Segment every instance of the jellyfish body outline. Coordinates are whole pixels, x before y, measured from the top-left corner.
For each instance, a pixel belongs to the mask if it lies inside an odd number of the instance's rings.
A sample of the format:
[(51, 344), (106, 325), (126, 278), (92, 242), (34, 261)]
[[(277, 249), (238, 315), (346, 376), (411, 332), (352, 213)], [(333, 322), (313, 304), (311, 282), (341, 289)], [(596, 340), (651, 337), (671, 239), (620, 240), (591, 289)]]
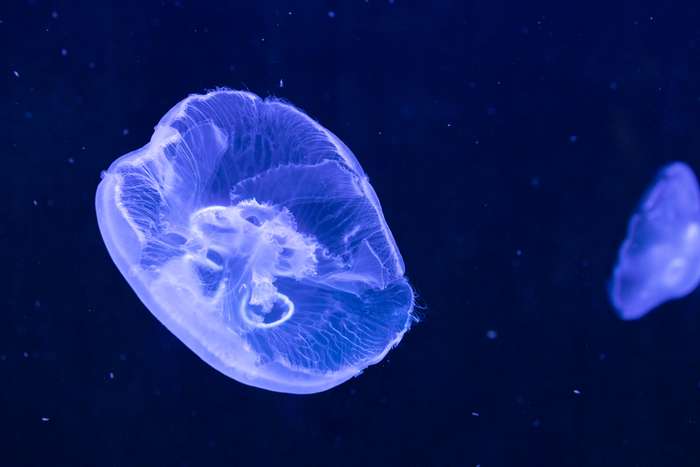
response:
[(619, 250), (618, 259), (608, 286), (610, 300), (621, 319), (632, 320), (640, 318), (667, 301), (680, 298), (692, 292), (700, 282), (700, 191), (697, 180), (691, 168), (683, 162), (673, 162), (662, 167), (640, 201), (636, 211), (630, 218), (626, 237)]
[[(209, 365), (242, 383), (279, 392), (312, 393), (332, 388), (380, 361), (399, 342), (413, 321), (413, 292), (404, 275), (405, 266), (376, 195), (357, 159), (339, 138), (290, 104), (274, 99), (262, 99), (252, 93), (220, 89), (204, 95), (191, 95), (176, 105), (157, 123), (150, 143), (115, 160), (103, 174), (96, 196), (97, 221), (110, 256), (142, 302), (167, 328)], [(352, 226), (333, 216), (335, 207), (358, 225)], [(276, 154), (286, 159), (277, 165)], [(330, 234), (342, 233), (340, 241)]]

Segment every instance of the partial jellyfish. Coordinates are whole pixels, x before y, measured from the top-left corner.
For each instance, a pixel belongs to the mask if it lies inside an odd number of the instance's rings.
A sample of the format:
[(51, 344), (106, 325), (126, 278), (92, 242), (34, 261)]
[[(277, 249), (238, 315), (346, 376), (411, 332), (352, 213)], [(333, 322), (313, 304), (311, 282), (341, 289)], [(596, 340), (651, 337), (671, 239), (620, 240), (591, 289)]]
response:
[(691, 168), (680, 162), (674, 162), (662, 168), (642, 199), (636, 213), (632, 217), (629, 223), (627, 236), (621, 247), (617, 263), (614, 269), (609, 289), (610, 298), (620, 317), (626, 320), (638, 319), (656, 307), (669, 300), (683, 297), (693, 291), (700, 281), (700, 193), (697, 180)]
[(332, 388), (381, 360), (401, 339), (413, 321), (414, 294), (405, 276), (404, 262), (384, 218), (377, 196), (354, 154), (336, 136), (293, 106), (275, 99), (262, 99), (248, 92), (217, 90), (204, 95), (193, 95), (180, 102), (160, 120), (148, 145), (118, 158), (104, 174), (96, 195), (96, 210), (101, 235), (114, 262), (146, 307), (177, 337), (212, 367), (243, 383), (268, 390), (292, 393), (313, 393)]

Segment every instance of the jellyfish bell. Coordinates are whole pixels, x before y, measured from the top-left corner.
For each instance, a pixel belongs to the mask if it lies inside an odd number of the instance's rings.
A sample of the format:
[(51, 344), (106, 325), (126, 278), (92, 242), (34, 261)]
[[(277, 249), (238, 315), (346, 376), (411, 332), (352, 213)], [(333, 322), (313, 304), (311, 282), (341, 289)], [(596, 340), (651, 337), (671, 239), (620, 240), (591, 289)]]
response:
[(404, 263), (384, 217), (377, 197), (355, 156), (337, 137), (291, 105), (272, 99), (262, 99), (248, 92), (217, 90), (204, 95), (193, 95), (179, 103), (160, 120), (148, 145), (117, 159), (104, 174), (96, 195), (97, 218), (101, 233), (113, 261), (146, 307), (174, 334), (208, 364), (240, 382), (270, 390), (293, 393), (313, 393), (334, 387), (380, 360), (399, 342), (413, 320), (413, 292), (404, 274)]
[(636, 212), (629, 221), (627, 236), (620, 249), (617, 263), (613, 271), (609, 289), (610, 298), (620, 317), (626, 320), (638, 319), (656, 307), (670, 300), (680, 298), (692, 292), (700, 281), (700, 193), (697, 180), (691, 168), (682, 162), (674, 162), (662, 168), (643, 197)]

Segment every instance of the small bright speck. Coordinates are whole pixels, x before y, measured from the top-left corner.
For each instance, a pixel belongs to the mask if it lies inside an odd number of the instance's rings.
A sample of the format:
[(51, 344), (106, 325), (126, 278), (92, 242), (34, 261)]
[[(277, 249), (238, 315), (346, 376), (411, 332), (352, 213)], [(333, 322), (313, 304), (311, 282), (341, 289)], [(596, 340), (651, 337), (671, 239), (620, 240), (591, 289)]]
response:
[(328, 13), (328, 17), (331, 18), (335, 18), (336, 14), (334, 11), (329, 11)]
[(75, 163), (75, 159), (73, 157), (69, 157), (67, 160), (68, 163), (72, 165)]
[(523, 252), (521, 251), (523, 250), (517, 249), (515, 253), (517, 257), (518, 256), (522, 256)]
[(18, 71), (14, 70), (13, 73), (14, 76), (18, 78), (20, 77), (20, 75)]
[(577, 140), (578, 139), (576, 135), (572, 135), (569, 137), (569, 141), (572, 143), (575, 143)]
[(33, 200), (32, 202), (35, 207), (38, 206), (38, 202), (37, 200)]
[(51, 16), (53, 19), (57, 19), (58, 17), (59, 16), (57, 11), (52, 11)]
[(114, 373), (110, 371), (108, 374), (109, 379), (112, 380), (116, 377), (115, 376)]
[(50, 419), (49, 417), (41, 417), (41, 421), (43, 422), (47, 422), (51, 420)]
[(122, 135), (126, 136), (127, 135), (129, 134), (129, 130), (128, 128), (124, 128), (122, 131)]
[(67, 56), (68, 52), (67, 49), (63, 48), (61, 50), (61, 55), (63, 56)]
[(583, 393), (578, 389), (574, 389), (573, 392), (576, 395), (580, 395)]
[(471, 415), (475, 417), (479, 417), (481, 415), (477, 412), (471, 412)]
[(493, 330), (488, 330), (486, 334), (486, 337), (491, 340), (495, 340), (498, 336), (498, 335), (497, 331)]
[(284, 83), (283, 79), (280, 79), (279, 82), (279, 86), (280, 88), (284, 88)]

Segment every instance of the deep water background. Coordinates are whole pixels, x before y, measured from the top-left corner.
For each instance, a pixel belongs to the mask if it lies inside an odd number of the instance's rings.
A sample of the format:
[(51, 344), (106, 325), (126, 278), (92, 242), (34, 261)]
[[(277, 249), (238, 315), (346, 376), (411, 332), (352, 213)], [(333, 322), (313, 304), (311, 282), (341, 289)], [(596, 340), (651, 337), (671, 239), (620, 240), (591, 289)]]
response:
[[(633, 208), (660, 165), (681, 159), (700, 171), (700, 5), (696, 2), (614, 1), (599, 5), (583, 2), (353, 0), (288, 2), (124, 1), (11, 1), (0, 3), (0, 150), (0, 257), (3, 266), (0, 323), (0, 465), (213, 466), (700, 466), (700, 295), (668, 304), (638, 322), (619, 322), (606, 299), (606, 283)], [(161, 115), (187, 94), (223, 86), (287, 98), (338, 135), (356, 154), (377, 192), (423, 306), (422, 319), (384, 361), (349, 382), (319, 395), (293, 396), (246, 387), (216, 372), (170, 334), (142, 305), (110, 260), (97, 229), (93, 204), (100, 174), (115, 158), (146, 143)]]

